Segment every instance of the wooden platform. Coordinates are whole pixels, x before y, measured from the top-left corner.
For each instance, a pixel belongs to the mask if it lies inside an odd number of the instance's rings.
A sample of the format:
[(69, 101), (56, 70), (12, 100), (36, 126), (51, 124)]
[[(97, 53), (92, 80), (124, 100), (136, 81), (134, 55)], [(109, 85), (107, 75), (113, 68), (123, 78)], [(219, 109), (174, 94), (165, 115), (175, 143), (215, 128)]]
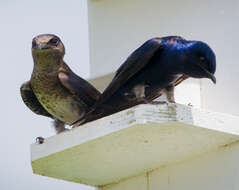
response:
[(84, 125), (67, 132), (47, 138), (43, 144), (39, 144), (35, 143), (31, 145), (31, 156), (33, 172), (40, 175), (96, 186), (101, 186), (114, 183), (130, 177), (139, 175), (148, 171), (178, 162), (201, 154), (235, 142), (239, 140), (239, 117), (197, 109), (190, 107), (177, 104), (169, 105), (141, 105)]

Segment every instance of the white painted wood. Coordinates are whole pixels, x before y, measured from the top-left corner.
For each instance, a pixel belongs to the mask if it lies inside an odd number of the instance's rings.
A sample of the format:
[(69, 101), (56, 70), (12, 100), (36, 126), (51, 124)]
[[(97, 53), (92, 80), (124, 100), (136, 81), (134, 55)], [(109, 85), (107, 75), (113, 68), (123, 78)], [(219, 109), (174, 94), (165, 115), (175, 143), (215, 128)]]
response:
[(112, 185), (108, 185), (101, 187), (99, 187), (99, 190), (147, 190), (149, 187), (148, 175), (146, 174), (142, 174), (142, 175), (130, 178), (130, 179), (123, 180), (117, 183), (111, 184)]
[(239, 142), (231, 145), (227, 146), (220, 147), (216, 152), (205, 154), (194, 159), (190, 160), (177, 164), (169, 166), (164, 167), (154, 171), (149, 174), (149, 180), (150, 188), (147, 190), (191, 190), (189, 189), (198, 190), (238, 190), (239, 188), (239, 167), (238, 163), (239, 157)]
[(188, 79), (186, 80), (175, 88), (175, 101), (178, 103), (186, 105), (191, 105), (197, 108), (200, 108), (201, 106), (201, 93), (200, 80), (196, 79)]
[(160, 105), (156, 106), (150, 105), (140, 105), (135, 107), (95, 121), (69, 131), (46, 139), (43, 144), (32, 144), (31, 149), (31, 153), (32, 165), (34, 173), (47, 176), (97, 186), (105, 185), (117, 182), (123, 179), (129, 178), (162, 166), (172, 164), (213, 150), (221, 146), (232, 143), (239, 140), (239, 128), (236, 126), (239, 122), (239, 117), (201, 110), (177, 104), (175, 105)]
[[(212, 152), (201, 155), (192, 159), (189, 159), (175, 164), (169, 165), (165, 165), (159, 168), (144, 174), (140, 175), (136, 177), (130, 178), (119, 183), (113, 184), (109, 186), (100, 188), (100, 190), (137, 190), (135, 189), (149, 190), (210, 190), (214, 189), (219, 190), (239, 190), (239, 168), (238, 164), (239, 156), (239, 143), (234, 143), (227, 146), (223, 146)], [(148, 183), (145, 187), (145, 180)]]

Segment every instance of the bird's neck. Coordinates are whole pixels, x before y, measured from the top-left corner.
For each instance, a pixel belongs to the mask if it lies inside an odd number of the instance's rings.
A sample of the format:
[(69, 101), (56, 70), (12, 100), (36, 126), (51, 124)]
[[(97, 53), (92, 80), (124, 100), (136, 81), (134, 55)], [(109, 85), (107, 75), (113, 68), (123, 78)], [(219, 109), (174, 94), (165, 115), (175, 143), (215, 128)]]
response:
[(160, 61), (165, 64), (163, 64), (163, 65), (167, 71), (168, 74), (173, 75), (177, 75), (182, 73), (184, 65), (183, 60), (184, 59), (182, 55), (183, 55), (183, 52), (176, 50), (177, 51), (170, 49), (166, 49), (169, 51), (164, 51), (163, 54), (160, 55)]
[(58, 70), (61, 66), (63, 64), (64, 64), (62, 57), (58, 56), (59, 55), (49, 54), (42, 54), (44, 55), (38, 54), (33, 54), (34, 66), (34, 71), (37, 71), (39, 73), (51, 73)]

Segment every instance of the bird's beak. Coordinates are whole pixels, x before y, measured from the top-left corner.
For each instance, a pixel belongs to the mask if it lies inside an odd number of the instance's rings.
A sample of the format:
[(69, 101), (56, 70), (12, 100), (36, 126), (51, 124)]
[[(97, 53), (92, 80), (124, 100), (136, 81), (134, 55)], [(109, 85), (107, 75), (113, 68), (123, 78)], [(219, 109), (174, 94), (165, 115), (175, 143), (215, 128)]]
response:
[(216, 77), (211, 73), (204, 68), (200, 65), (198, 66), (203, 70), (206, 75), (207, 78), (211, 79), (214, 84), (216, 84)]
[(208, 72), (208, 78), (210, 78), (215, 85), (216, 83), (216, 77), (212, 74)]
[(49, 45), (43, 44), (35, 44), (35, 45), (31, 47), (34, 49), (40, 50), (44, 49), (48, 49), (51, 47)]

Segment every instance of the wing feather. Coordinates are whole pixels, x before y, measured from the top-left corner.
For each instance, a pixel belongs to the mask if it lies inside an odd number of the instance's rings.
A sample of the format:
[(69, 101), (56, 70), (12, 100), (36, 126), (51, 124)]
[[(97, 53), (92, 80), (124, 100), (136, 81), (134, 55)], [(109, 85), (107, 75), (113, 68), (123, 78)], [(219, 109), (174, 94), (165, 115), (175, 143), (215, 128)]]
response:
[(61, 69), (58, 74), (58, 77), (64, 87), (67, 89), (81, 101), (82, 101), (88, 106), (92, 106), (99, 98), (101, 94), (97, 89), (88, 82), (71, 71), (67, 70)]
[(147, 41), (140, 47), (133, 52), (121, 66), (117, 71), (113, 79), (109, 85), (104, 91), (101, 96), (99, 100), (94, 107), (96, 107), (100, 105), (104, 102), (112, 95), (123, 85), (133, 76), (146, 66), (149, 62), (155, 53), (157, 51), (162, 47), (163, 47), (161, 42), (162, 42), (161, 38), (154, 38)]
[(28, 82), (26, 82), (20, 87), (20, 91), (22, 99), (25, 104), (30, 110), (39, 115), (42, 115), (48, 117), (53, 118), (51, 114), (47, 112), (44, 108), (40, 103), (34, 93), (31, 87), (30, 82), (29, 80)]

